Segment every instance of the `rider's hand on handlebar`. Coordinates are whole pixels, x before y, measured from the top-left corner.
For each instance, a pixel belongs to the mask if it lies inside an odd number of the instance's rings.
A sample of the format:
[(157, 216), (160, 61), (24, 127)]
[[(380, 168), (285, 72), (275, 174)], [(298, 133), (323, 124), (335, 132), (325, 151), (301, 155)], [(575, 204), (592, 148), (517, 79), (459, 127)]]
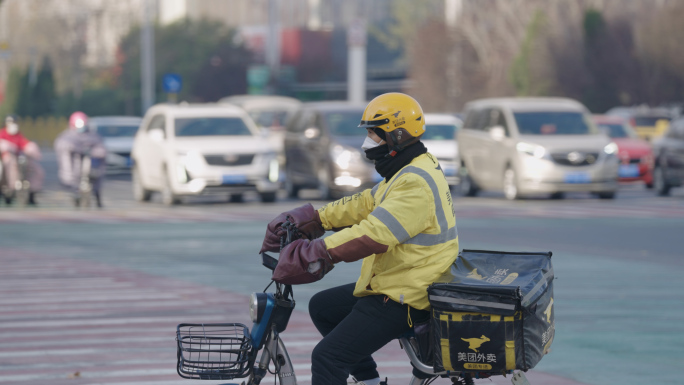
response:
[(280, 252), (280, 240), (286, 234), (286, 230), (281, 225), (287, 221), (293, 223), (303, 237), (312, 240), (321, 236), (325, 233), (318, 213), (311, 204), (307, 204), (282, 213), (267, 225), (267, 229), (260, 253), (268, 251), (273, 252)]
[(276, 282), (284, 284), (304, 284), (314, 282), (323, 278), (327, 273), (333, 269), (334, 265), (331, 258), (328, 253), (324, 240), (320, 239), (316, 239), (311, 241), (307, 239), (298, 239), (285, 246), (280, 253), (280, 258), (271, 278)]

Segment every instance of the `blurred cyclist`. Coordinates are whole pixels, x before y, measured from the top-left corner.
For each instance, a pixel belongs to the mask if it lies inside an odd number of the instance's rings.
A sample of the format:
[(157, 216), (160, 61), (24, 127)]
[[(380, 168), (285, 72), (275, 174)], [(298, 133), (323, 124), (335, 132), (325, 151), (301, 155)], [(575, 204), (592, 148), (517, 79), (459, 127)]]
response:
[[(273, 281), (288, 284), (310, 283), (320, 279), (337, 263), (363, 260), (358, 282), (327, 289), (314, 295), (309, 303), (309, 312), (313, 322), (323, 337), (312, 353), (312, 384), (345, 385), (348, 375), (352, 375), (358, 384), (377, 385), (382, 383), (372, 354), (394, 339), (411, 330), (414, 323), (427, 322), (430, 317), (427, 287), (450, 268), (457, 256), (458, 240), (454, 210), (448, 184), (436, 158), (429, 153), (420, 139), (425, 131), (423, 111), (417, 101), (404, 93), (387, 93), (372, 99), (363, 113), (359, 127), (368, 131), (362, 148), (384, 180), (372, 188), (328, 204), (316, 210), (309, 204), (285, 212), (269, 223), (261, 251), (280, 251), (279, 261), (273, 275)], [(280, 225), (286, 221), (294, 223), (304, 238), (296, 240), (280, 250), (280, 238), (284, 231)], [(324, 239), (320, 238), (327, 230), (337, 231)]]
[(106, 151), (102, 138), (88, 127), (88, 116), (84, 113), (79, 111), (73, 113), (69, 119), (68, 128), (55, 139), (54, 146), (58, 163), (58, 174), (60, 183), (71, 191), (74, 195), (74, 203), (78, 207), (80, 203), (80, 193), (81, 171), (84, 158), (90, 156), (91, 168), (89, 175), (93, 193), (98, 207), (102, 207), (101, 192), (102, 178), (104, 174)]
[[(44, 177), (44, 171), (38, 162), (41, 158), (41, 152), (36, 142), (30, 141), (19, 132), (19, 126), (17, 117), (13, 115), (8, 115), (5, 120), (5, 126), (0, 132), (0, 152), (2, 171), (0, 177), (0, 191), (4, 196), (6, 204), (11, 204), (15, 196), (16, 190), (22, 189), (22, 182), (19, 178), (26, 178), (29, 182), (29, 192), (28, 203), (32, 205), (36, 204), (35, 196), (37, 191), (41, 191)], [(26, 171), (27, 175), (20, 175), (19, 164), (19, 159), (22, 155), (26, 157), (27, 162), (26, 167)]]

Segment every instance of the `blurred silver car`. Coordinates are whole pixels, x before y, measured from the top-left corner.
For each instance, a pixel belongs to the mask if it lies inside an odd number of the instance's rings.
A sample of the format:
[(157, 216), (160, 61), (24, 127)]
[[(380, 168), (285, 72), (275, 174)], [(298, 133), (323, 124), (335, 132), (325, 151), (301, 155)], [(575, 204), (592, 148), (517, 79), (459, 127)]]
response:
[(131, 155), (134, 137), (142, 121), (142, 117), (128, 116), (100, 116), (89, 118), (89, 128), (101, 136), (107, 151), (106, 162), (108, 172), (117, 172), (130, 170), (132, 164)]
[(580, 103), (571, 99), (559, 98), (494, 98), (474, 101), (466, 105), (466, 117), (463, 128), (456, 134), (461, 162), (459, 189), (463, 195), (474, 196), (479, 189), (503, 191), (506, 199), (516, 199), (529, 194), (542, 193), (551, 194), (551, 198), (562, 198), (565, 192), (591, 192), (604, 199), (614, 199), (618, 185), (618, 168), (617, 145), (596, 127), (587, 109)]
[(462, 124), (461, 120), (455, 116), (450, 114), (426, 113), (425, 118), (426, 130), (421, 139), (430, 153), (436, 156), (443, 171), (449, 185), (452, 188), (458, 184), (458, 171), (460, 162), (458, 160), (458, 150), (456, 142), (456, 135), (459, 128)]

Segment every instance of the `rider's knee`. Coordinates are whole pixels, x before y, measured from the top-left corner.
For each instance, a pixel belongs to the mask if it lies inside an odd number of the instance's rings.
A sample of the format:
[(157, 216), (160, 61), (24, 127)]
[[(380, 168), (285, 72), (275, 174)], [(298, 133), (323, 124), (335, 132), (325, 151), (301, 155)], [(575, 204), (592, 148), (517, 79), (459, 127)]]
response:
[(312, 352), (311, 357), (313, 366), (315, 364), (328, 363), (336, 360), (337, 356), (336, 352), (328, 346), (327, 342), (324, 338), (315, 346)]
[(310, 316), (314, 322), (318, 319), (318, 314), (320, 314), (321, 309), (326, 305), (328, 301), (324, 297), (320, 291), (312, 296), (309, 302), (308, 308)]

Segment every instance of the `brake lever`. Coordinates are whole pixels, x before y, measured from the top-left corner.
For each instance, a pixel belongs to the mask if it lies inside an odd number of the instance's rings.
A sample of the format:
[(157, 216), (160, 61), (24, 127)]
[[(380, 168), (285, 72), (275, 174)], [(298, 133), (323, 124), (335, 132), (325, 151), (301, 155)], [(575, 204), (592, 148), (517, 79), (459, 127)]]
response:
[(262, 262), (263, 266), (264, 266), (273, 271), (274, 271), (278, 263), (277, 259), (269, 255), (264, 252), (261, 253), (262, 257)]

